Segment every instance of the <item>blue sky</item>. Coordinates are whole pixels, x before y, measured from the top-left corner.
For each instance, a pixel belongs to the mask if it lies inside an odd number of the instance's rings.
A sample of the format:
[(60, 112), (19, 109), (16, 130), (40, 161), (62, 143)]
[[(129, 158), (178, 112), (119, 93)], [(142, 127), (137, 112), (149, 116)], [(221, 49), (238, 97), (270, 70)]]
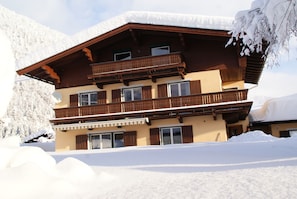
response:
[[(107, 19), (131, 10), (144, 11), (150, 11), (169, 12), (193, 14), (216, 16), (223, 16), (234, 17), (237, 12), (241, 10), (249, 9), (253, 0), (207, 0), (185, 0), (181, 1), (163, 0), (74, 0), (0, 0), (1, 5), (20, 14), (24, 15), (44, 25), (69, 35), (74, 34), (100, 22)], [(257, 96), (279, 97), (297, 93), (297, 87), (295, 83), (297, 79), (297, 45), (290, 49), (290, 54), (285, 54), (279, 66), (274, 66), (270, 68), (265, 68), (259, 83), (256, 87), (250, 90), (249, 96), (252, 100)]]

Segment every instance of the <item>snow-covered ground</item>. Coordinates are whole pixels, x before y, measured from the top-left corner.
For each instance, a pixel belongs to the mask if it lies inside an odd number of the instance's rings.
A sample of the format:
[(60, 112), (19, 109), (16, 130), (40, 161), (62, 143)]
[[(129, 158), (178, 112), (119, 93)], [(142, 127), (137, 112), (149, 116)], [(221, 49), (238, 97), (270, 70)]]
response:
[(218, 143), (201, 143), (178, 145), (135, 147), (86, 151), (74, 151), (59, 153), (46, 153), (39, 148), (31, 147), (19, 147), (17, 137), (0, 141), (0, 198), (85, 198), (170, 198), (295, 198), (297, 194), (297, 138), (275, 138), (258, 131), (254, 131), (232, 138), (228, 142)]

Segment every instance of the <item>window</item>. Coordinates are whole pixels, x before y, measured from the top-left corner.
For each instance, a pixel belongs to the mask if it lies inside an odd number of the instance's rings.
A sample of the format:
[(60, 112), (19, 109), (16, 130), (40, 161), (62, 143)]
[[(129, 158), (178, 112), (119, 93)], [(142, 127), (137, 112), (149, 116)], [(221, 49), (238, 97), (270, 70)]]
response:
[(125, 51), (127, 52), (114, 53), (114, 61), (127, 60), (131, 59), (132, 58), (131, 55), (131, 51)]
[(85, 106), (97, 104), (97, 92), (90, 92), (88, 93), (81, 93), (80, 96), (80, 106)]
[(123, 147), (124, 145), (124, 137), (123, 133), (114, 133), (114, 146), (115, 148), (119, 147)]
[(137, 87), (133, 88), (127, 88), (123, 89), (123, 101), (127, 102), (132, 101), (141, 100), (142, 98), (142, 88), (140, 87)]
[(160, 134), (161, 139), (161, 143), (162, 145), (173, 144), (178, 144), (182, 143), (182, 136), (181, 127), (170, 127), (168, 128), (161, 128)]
[(107, 133), (90, 135), (90, 148), (93, 149), (99, 149), (112, 148), (123, 147), (124, 145), (124, 136), (122, 132), (118, 132), (120, 133)]
[(190, 83), (187, 81), (183, 82), (173, 83), (169, 84), (168, 95), (169, 97), (173, 97), (182, 96), (190, 95)]
[(111, 135), (111, 133), (107, 133), (109, 134), (103, 134), (91, 135), (90, 138), (91, 149), (99, 149), (108, 148), (112, 148)]
[(169, 54), (170, 52), (170, 47), (168, 46), (159, 46), (161, 47), (157, 47), (151, 48), (151, 55), (153, 56), (162, 55)]

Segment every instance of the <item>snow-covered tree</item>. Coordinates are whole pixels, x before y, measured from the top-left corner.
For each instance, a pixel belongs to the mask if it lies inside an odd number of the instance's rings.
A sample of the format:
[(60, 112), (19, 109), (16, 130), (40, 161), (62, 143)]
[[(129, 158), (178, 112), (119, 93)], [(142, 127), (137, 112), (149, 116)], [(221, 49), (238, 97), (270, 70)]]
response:
[(288, 50), (288, 45), (290, 40), (293, 36), (297, 37), (297, 0), (255, 0), (252, 4), (250, 10), (239, 11), (235, 17), (234, 26), (231, 32), (232, 37), (229, 41), (228, 45), (236, 43), (240, 41), (242, 49), (241, 54), (244, 55), (249, 55), (253, 52), (264, 52), (268, 58), (269, 64), (277, 63), (278, 57), (283, 48)]

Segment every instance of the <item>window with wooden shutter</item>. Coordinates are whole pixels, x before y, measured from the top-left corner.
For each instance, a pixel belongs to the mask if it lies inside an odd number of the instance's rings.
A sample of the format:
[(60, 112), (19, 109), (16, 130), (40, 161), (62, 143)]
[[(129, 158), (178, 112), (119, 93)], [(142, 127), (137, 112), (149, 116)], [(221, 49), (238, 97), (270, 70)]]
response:
[(112, 101), (113, 103), (120, 102), (121, 102), (121, 90), (119, 89), (115, 89), (117, 90), (112, 90)]
[(143, 100), (148, 99), (152, 99), (152, 90), (151, 92), (152, 86), (145, 86), (143, 87), (142, 88), (142, 98)]
[(77, 107), (78, 105), (78, 94), (72, 94), (74, 95), (70, 95), (70, 107)]
[(153, 145), (160, 145), (159, 129), (160, 128), (151, 128), (150, 131), (150, 144)]
[(106, 104), (106, 91), (99, 91), (97, 94), (98, 99), (97, 97), (97, 103), (100, 104)]
[(196, 80), (194, 81), (190, 81), (190, 90), (191, 94), (201, 94), (201, 84), (200, 80)]
[(193, 133), (192, 126), (182, 126), (182, 131), (183, 143), (192, 143), (193, 141)]
[(124, 132), (124, 146), (137, 146), (137, 135), (136, 131), (131, 131), (127, 132)]
[(88, 135), (77, 135), (76, 138), (76, 148), (77, 150), (88, 149)]
[(158, 98), (167, 97), (167, 84), (161, 84), (159, 85), (158, 86)]

